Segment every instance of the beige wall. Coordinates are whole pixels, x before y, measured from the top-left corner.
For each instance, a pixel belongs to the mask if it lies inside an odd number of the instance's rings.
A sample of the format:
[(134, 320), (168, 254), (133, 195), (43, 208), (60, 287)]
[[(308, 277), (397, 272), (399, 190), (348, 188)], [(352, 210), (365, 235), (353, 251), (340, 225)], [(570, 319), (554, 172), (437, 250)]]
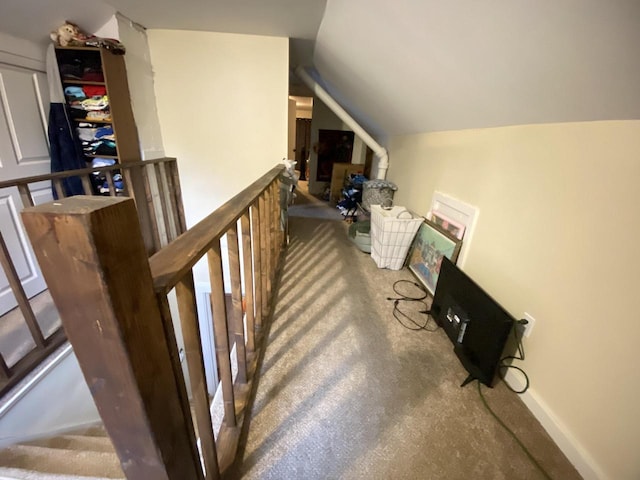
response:
[(126, 47), (125, 61), (130, 92), (132, 108), (138, 132), (140, 144), (141, 158), (145, 160), (149, 159), (160, 158), (164, 156), (164, 150), (156, 103), (154, 88), (154, 74), (145, 30), (121, 15), (117, 15), (118, 37)]
[(192, 226), (269, 170), (287, 156), (288, 108), (288, 42), (286, 38), (203, 32), (163, 30), (149, 30), (147, 34), (155, 77), (155, 88), (158, 112), (166, 155), (177, 157), (182, 186), (187, 224)]
[(640, 336), (640, 316), (636, 296), (640, 290), (638, 239), (640, 234), (640, 120), (539, 125), (434, 133), (392, 138), (388, 179), (399, 184), (395, 202), (425, 215), (435, 189), (478, 207), (479, 217), (464, 269), (517, 318), (526, 311), (536, 319), (535, 327), (525, 344), (527, 358), (524, 366), (531, 380), (529, 403), (537, 403), (539, 417), (555, 420), (556, 425), (544, 425), (565, 439), (557, 439), (586, 478), (640, 479), (640, 458), (637, 453), (640, 442), (640, 376), (637, 372), (637, 340)]

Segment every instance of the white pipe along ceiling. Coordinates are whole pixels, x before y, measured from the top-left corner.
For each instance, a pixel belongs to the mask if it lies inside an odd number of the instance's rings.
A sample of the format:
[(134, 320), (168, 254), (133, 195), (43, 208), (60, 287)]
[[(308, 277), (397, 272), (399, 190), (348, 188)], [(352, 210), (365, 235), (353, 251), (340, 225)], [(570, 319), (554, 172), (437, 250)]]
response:
[(332, 96), (309, 75), (303, 66), (299, 66), (295, 71), (296, 73), (321, 101), (335, 113), (357, 136), (361, 138), (368, 147), (372, 149), (374, 153), (379, 159), (376, 179), (385, 179), (389, 164), (389, 158), (387, 150), (377, 142), (352, 117), (336, 102)]

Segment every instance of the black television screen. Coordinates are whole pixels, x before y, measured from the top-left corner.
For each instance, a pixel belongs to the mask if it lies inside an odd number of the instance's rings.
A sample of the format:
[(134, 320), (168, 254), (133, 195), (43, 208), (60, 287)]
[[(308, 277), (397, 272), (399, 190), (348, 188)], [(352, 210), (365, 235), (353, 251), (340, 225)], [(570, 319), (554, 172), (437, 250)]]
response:
[(508, 337), (515, 322), (514, 318), (468, 276), (444, 256), (431, 308), (431, 314), (437, 324), (443, 328), (454, 346), (454, 351), (469, 374), (462, 386), (475, 379), (491, 387), (496, 375)]

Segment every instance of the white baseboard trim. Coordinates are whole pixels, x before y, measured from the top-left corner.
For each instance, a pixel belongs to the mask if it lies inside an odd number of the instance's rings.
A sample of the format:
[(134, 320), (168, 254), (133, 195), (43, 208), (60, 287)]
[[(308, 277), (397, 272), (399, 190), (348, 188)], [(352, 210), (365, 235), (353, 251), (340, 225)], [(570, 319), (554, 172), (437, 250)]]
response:
[[(532, 413), (585, 480), (609, 480), (593, 458), (577, 440), (566, 426), (557, 417), (544, 401), (536, 394), (534, 390), (529, 389), (523, 394), (519, 396)], [(518, 374), (511, 370), (509, 370), (505, 377), (506, 381), (517, 390), (521, 390), (525, 386)]]

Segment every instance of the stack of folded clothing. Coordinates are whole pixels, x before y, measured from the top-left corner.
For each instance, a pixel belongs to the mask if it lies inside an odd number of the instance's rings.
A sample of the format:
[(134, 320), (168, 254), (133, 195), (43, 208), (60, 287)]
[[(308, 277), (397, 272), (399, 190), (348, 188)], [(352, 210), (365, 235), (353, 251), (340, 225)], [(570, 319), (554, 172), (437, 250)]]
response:
[(104, 76), (100, 64), (88, 64), (77, 59), (72, 63), (65, 63), (59, 66), (60, 72), (63, 80), (80, 80), (89, 82), (104, 82)]
[(112, 126), (105, 126), (97, 127), (89, 123), (81, 123), (77, 129), (78, 137), (80, 138), (85, 155), (92, 156), (117, 156), (117, 152), (114, 134)]
[[(93, 184), (95, 189), (101, 194), (108, 194), (110, 193), (108, 181), (105, 173), (101, 171), (93, 172)], [(123, 192), (124, 185), (121, 173), (115, 172), (112, 177), (116, 194)], [(92, 162), (92, 167), (95, 168), (114, 165), (117, 162), (113, 159), (101, 158), (95, 158)]]
[[(116, 189), (116, 194), (123, 192), (123, 187), (124, 189), (122, 175), (119, 173), (115, 173), (113, 176), (113, 180), (115, 191)], [(99, 190), (101, 194), (109, 194), (109, 187), (106, 178), (102, 185), (100, 186)]]
[(71, 117), (78, 119), (85, 119), (97, 121), (110, 121), (111, 117), (109, 109), (109, 102), (105, 86), (84, 85), (86, 86), (69, 86), (65, 88), (65, 94), (68, 103), (71, 108)]

